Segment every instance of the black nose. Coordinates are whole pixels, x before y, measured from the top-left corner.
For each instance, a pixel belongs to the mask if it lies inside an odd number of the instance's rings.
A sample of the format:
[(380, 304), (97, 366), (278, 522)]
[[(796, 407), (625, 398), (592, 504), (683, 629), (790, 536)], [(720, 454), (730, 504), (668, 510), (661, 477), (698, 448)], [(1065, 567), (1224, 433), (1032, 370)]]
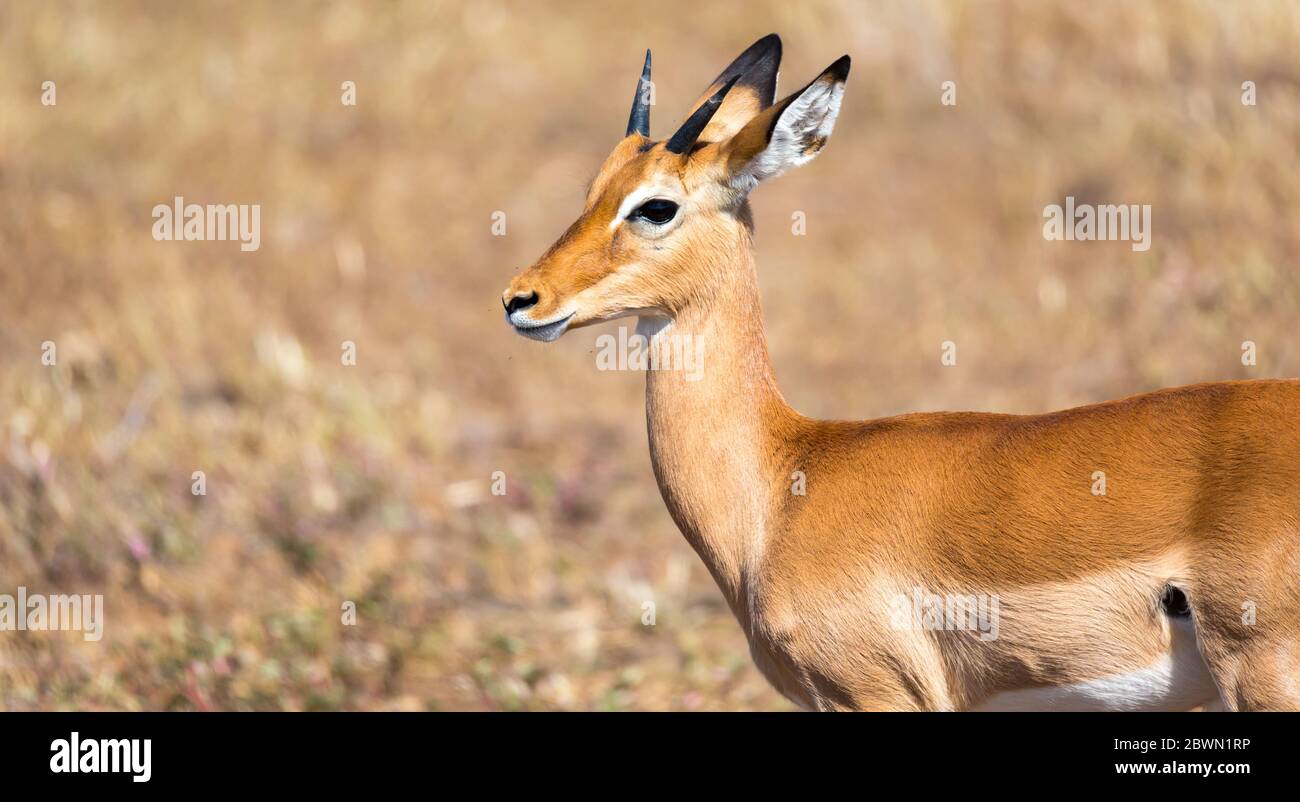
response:
[(535, 291), (525, 295), (516, 295), (504, 304), (507, 314), (511, 314), (515, 311), (529, 308), (537, 304), (539, 299), (538, 295)]

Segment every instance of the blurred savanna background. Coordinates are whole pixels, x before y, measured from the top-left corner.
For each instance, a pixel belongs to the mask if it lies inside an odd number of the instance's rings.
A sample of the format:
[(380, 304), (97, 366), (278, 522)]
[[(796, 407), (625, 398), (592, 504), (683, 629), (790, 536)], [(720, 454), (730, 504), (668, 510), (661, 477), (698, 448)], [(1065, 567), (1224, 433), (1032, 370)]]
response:
[[(586, 183), (622, 133), (645, 48), (655, 52), (653, 136), (666, 138), (707, 82), (750, 42), (774, 30), (784, 37), (783, 92), (800, 86), (844, 52), (855, 59), (835, 137), (817, 161), (754, 192), (759, 268), (772, 355), (787, 400), (807, 415), (855, 419), (942, 408), (1032, 413), (1204, 380), (1300, 375), (1300, 5), (1292, 2), (703, 2), (103, 3), (17, 0), (0, 5), (0, 593), (103, 593), (104, 639), (92, 644), (76, 633), (0, 632), (0, 709), (379, 709), (464, 710), (789, 709), (751, 665), (741, 629), (662, 505), (647, 457), (642, 376), (595, 369), (595, 338), (628, 321), (577, 331), (550, 346), (520, 339), (503, 323), (499, 297), (510, 275), (536, 258), (579, 212)], [(151, 209), (180, 195), (188, 203), (261, 204), (261, 250), (241, 253), (237, 242), (155, 242)], [(1081, 203), (1151, 204), (1153, 244), (1043, 241), (1043, 208), (1070, 195)], [(957, 344), (957, 365), (940, 365), (942, 342)], [(956, 82), (956, 106), (941, 104), (943, 81)], [(356, 82), (356, 106), (341, 103), (343, 81)], [(1242, 365), (1245, 340), (1256, 343), (1257, 365)], [(55, 82), (56, 105), (41, 104), (43, 82)], [(194, 471), (204, 471), (207, 495), (192, 495)], [(1244, 81), (1255, 82), (1256, 105), (1242, 104)], [(356, 602), (356, 625), (342, 623), (344, 602)], [(505, 473), (506, 495), (491, 494), (495, 471)], [(56, 345), (57, 364), (42, 364), (43, 343)], [(642, 625), (645, 601), (655, 603), (655, 626)], [(355, 366), (340, 359), (345, 342), (356, 344)]]

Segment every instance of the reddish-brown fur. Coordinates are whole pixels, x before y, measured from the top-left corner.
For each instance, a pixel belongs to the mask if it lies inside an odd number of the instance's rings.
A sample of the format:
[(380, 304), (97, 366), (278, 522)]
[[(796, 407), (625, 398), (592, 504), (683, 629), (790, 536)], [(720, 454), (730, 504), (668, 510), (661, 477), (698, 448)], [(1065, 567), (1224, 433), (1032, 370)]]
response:
[[(619, 143), (594, 181), (582, 216), (538, 262), (513, 279), (503, 300), (538, 293), (530, 321), (574, 310), (569, 329), (629, 314), (643, 315), (649, 334), (701, 337), (707, 346), (703, 377), (696, 382), (673, 370), (647, 373), (647, 417), (654, 470), (670, 513), (712, 573), (749, 638), (756, 663), (779, 690), (806, 707), (821, 709), (966, 709), (1009, 690), (1071, 686), (1143, 670), (1171, 652), (1180, 632), (1158, 604), (1163, 589), (1174, 584), (1190, 599), (1195, 640), (1223, 703), (1233, 709), (1300, 708), (1300, 381), (1214, 382), (1043, 415), (934, 413), (859, 422), (811, 421), (786, 406), (771, 372), (763, 331), (747, 201), (730, 179), (766, 145), (766, 131), (792, 98), (773, 105), (737, 89), (693, 150), (679, 156), (635, 134)], [(890, 601), (913, 587), (1001, 599), (1000, 635), (987, 642), (967, 631), (920, 631), (890, 627)], [(614, 219), (628, 194), (653, 183), (681, 201), (682, 221), (669, 235), (650, 240)], [(1105, 495), (1093, 493), (1097, 470), (1105, 473)], [(806, 481), (806, 495), (791, 491), (797, 475)], [(825, 138), (807, 142), (807, 156), (820, 149)]]

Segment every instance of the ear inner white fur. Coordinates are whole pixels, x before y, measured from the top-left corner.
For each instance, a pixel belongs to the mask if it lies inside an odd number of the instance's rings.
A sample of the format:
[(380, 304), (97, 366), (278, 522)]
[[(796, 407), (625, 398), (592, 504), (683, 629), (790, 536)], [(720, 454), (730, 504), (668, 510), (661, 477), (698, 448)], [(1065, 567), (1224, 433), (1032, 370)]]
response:
[(810, 162), (824, 146), (832, 132), (839, 110), (844, 88), (844, 82), (827, 78), (816, 81), (801, 93), (779, 116), (766, 147), (732, 178), (733, 186), (747, 192), (762, 181), (776, 176), (791, 168)]

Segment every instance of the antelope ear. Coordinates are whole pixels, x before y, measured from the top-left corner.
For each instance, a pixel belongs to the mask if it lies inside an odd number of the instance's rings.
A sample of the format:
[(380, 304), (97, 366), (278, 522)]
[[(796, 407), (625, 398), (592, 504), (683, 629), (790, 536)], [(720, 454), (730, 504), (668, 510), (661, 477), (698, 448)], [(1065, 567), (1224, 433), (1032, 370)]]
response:
[(779, 35), (772, 33), (753, 43), (711, 82), (691, 108), (692, 114), (722, 87), (735, 78), (735, 83), (716, 112), (698, 138), (700, 142), (719, 142), (732, 136), (759, 113), (770, 107), (775, 100), (779, 67), (782, 55), (782, 45)]
[(832, 64), (806, 87), (767, 109), (751, 120), (733, 137), (722, 145), (731, 185), (746, 192), (762, 181), (780, 174), (788, 169), (808, 162), (822, 149), (833, 131), (850, 66), (850, 57), (845, 55)]

